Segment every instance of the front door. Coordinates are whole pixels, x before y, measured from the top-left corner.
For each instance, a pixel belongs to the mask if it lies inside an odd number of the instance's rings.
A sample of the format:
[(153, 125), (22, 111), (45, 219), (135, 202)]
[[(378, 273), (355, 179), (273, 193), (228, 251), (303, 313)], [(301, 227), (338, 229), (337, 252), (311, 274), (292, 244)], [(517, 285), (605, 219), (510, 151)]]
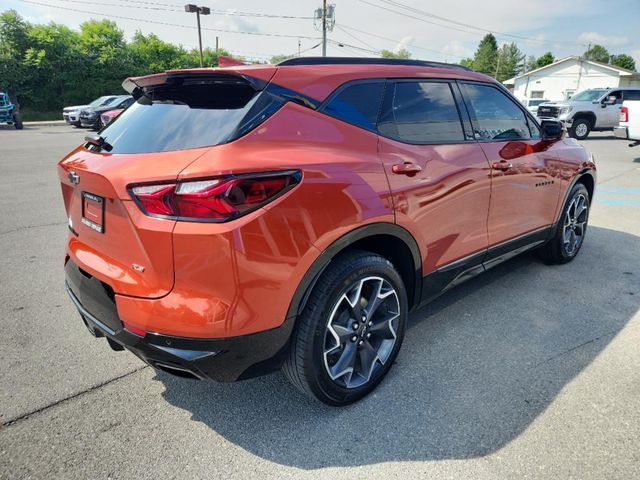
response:
[(474, 132), (491, 166), (492, 187), (488, 221), (488, 240), (491, 247), (528, 233), (534, 232), (553, 223), (560, 191), (560, 187), (555, 166), (557, 158), (549, 149), (552, 144), (541, 140), (539, 128), (517, 103), (497, 86), (473, 83), (462, 83), (461, 87), (470, 114)]

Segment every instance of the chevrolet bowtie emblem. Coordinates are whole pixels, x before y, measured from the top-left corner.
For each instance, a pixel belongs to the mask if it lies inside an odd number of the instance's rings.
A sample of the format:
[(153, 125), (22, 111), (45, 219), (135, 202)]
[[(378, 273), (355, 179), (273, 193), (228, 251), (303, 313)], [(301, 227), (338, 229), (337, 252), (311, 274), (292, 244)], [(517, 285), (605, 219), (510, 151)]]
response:
[(80, 177), (76, 172), (70, 171), (68, 173), (68, 178), (71, 183), (75, 185), (77, 185), (80, 181)]

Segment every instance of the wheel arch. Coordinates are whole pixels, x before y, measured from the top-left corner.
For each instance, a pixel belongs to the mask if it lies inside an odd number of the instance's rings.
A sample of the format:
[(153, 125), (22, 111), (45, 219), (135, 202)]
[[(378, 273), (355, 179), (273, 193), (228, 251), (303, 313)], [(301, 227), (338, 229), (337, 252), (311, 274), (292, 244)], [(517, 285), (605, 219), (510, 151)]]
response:
[(561, 220), (563, 208), (567, 201), (569, 195), (574, 186), (579, 183), (583, 184), (589, 193), (589, 201), (592, 202), (595, 189), (595, 175), (593, 170), (589, 168), (580, 171), (574, 178), (568, 186), (564, 193), (562, 201), (559, 205), (559, 209), (553, 231), (555, 232)]
[(413, 236), (405, 229), (395, 224), (389, 223), (373, 223), (355, 229), (347, 233), (330, 244), (318, 257), (304, 275), (294, 294), (287, 313), (287, 318), (297, 317), (303, 309), (314, 285), (322, 273), (334, 258), (340, 254), (352, 249), (360, 249), (379, 254), (391, 262), (398, 271), (405, 284), (410, 308), (418, 304), (421, 292), (422, 262), (419, 247)]
[(592, 129), (595, 127), (596, 123), (596, 116), (594, 112), (588, 111), (580, 111), (582, 112), (577, 112), (573, 117), (573, 122), (581, 118), (584, 118), (588, 120), (590, 124), (590, 128)]

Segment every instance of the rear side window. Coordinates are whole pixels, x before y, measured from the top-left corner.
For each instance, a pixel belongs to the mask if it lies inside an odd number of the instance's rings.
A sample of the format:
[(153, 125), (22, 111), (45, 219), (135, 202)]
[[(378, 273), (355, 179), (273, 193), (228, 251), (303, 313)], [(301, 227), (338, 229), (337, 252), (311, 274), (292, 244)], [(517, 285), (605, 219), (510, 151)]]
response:
[(378, 127), (380, 134), (407, 143), (440, 143), (464, 141), (463, 129), (457, 106), (449, 83), (443, 82), (402, 82), (395, 83), (387, 89), (387, 93)]
[(487, 85), (469, 84), (463, 84), (462, 86), (472, 120), (474, 132), (477, 139), (481, 141), (523, 139), (530, 139), (531, 137), (525, 113), (510, 99), (503, 93), (496, 88)]
[(329, 102), (322, 110), (326, 114), (365, 129), (375, 131), (382, 95), (384, 88), (384, 82), (378, 81), (376, 82), (356, 83), (346, 87), (340, 91)]
[(629, 90), (624, 92), (624, 100), (640, 100), (640, 90)]
[(101, 135), (111, 147), (110, 153), (140, 153), (172, 151), (216, 145), (230, 140), (234, 134), (246, 121), (246, 117), (254, 113), (253, 107), (257, 105), (262, 106), (260, 96), (267, 93), (254, 90), (247, 82), (240, 80), (216, 80), (206, 81), (196, 79), (175, 84), (169, 84), (154, 88), (136, 101), (102, 131)]

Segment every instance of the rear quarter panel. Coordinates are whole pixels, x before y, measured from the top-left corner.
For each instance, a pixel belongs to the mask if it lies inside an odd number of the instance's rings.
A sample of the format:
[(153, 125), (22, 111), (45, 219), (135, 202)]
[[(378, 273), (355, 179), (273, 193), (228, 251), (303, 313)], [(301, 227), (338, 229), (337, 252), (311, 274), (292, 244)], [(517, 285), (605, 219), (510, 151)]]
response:
[[(161, 300), (160, 308), (174, 308), (177, 314), (165, 320), (154, 315), (150, 301), (148, 319), (166, 333), (196, 337), (219, 337), (248, 334), (277, 327), (283, 323), (295, 292), (303, 276), (325, 248), (341, 236), (362, 225), (378, 222), (394, 222), (388, 183), (377, 153), (377, 135), (289, 102), (258, 128), (239, 140), (213, 148), (181, 172), (179, 178), (183, 180), (220, 175), (298, 169), (304, 174), (301, 183), (284, 195), (261, 209), (235, 221), (221, 224), (177, 222), (173, 234), (175, 285), (172, 294)], [(145, 301), (139, 301), (133, 310), (139, 312)], [(143, 318), (135, 324), (144, 329)]]

